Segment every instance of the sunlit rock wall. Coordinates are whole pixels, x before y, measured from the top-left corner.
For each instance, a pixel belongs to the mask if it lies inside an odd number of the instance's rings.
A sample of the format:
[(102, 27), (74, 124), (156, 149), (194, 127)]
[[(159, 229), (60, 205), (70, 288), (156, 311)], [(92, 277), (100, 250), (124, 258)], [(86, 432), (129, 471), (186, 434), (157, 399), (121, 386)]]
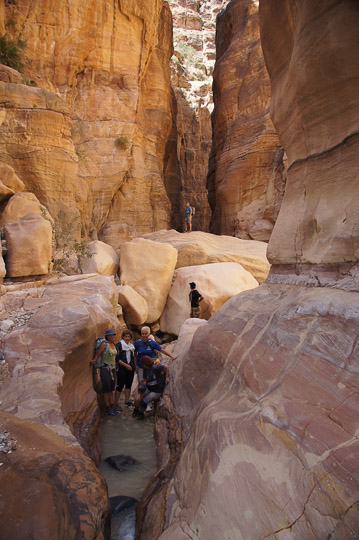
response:
[(259, 33), (258, 1), (250, 0), (232, 0), (218, 17), (216, 39), (217, 57), (213, 76), (214, 80), (213, 147), (211, 156), (208, 182), (209, 198), (213, 213), (211, 224), (211, 231), (218, 234), (234, 235), (244, 239), (269, 240), (281, 203), (285, 182), (285, 173), (283, 163), (283, 151), (269, 115), (270, 105), (270, 83), (264, 62)]
[(28, 191), (32, 191), (56, 215), (60, 210), (81, 219), (83, 235), (101, 239), (117, 247), (120, 242), (158, 228), (169, 226), (171, 210), (163, 183), (163, 164), (166, 144), (172, 121), (171, 117), (169, 61), (172, 49), (171, 16), (168, 5), (161, 0), (106, 2), (72, 2), (68, 4), (42, 0), (33, 5), (21, 0), (5, 5), (5, 24), (8, 34), (26, 41), (23, 72), (25, 84), (3, 84), (1, 88), (1, 103), (6, 114), (0, 132), (0, 160), (12, 166)]

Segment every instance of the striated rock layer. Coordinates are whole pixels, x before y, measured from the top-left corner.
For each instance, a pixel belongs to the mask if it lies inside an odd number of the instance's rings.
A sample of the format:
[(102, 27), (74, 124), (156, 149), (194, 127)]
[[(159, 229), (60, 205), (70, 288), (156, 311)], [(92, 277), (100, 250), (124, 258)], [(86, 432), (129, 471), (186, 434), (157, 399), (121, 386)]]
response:
[(127, 0), (99, 3), (93, 0), (85, 4), (76, 1), (66, 5), (58, 2), (42, 0), (30, 5), (24, 0), (6, 4), (4, 14), (8, 33), (26, 41), (24, 75), (27, 86), (13, 76), (0, 83), (0, 99), (5, 115), (0, 131), (0, 160), (13, 168), (27, 190), (33, 192), (55, 217), (61, 209), (71, 218), (75, 216), (81, 220), (83, 235), (102, 240), (116, 248), (122, 242), (149, 231), (167, 227), (170, 222), (170, 204), (164, 187), (163, 172), (166, 142), (172, 125), (169, 62), (172, 50), (171, 15), (168, 5), (161, 0)]
[(270, 84), (263, 57), (259, 32), (258, 2), (253, 0), (232, 0), (224, 11), (218, 16), (216, 40), (217, 57), (213, 75), (214, 111), (212, 116), (213, 132), (213, 142), (208, 181), (209, 200), (212, 208), (211, 232), (218, 234), (234, 235), (244, 239), (252, 239), (268, 241), (278, 214), (283, 195), (285, 180), (283, 161), (283, 151), (269, 116), (270, 102)]
[[(22, 539), (33, 537), (53, 538), (57, 537), (73, 539), (77, 538), (100, 539), (109, 537), (109, 505), (106, 484), (92, 460), (98, 463), (100, 452), (98, 436), (99, 418), (96, 395), (92, 388), (92, 372), (89, 361), (92, 356), (94, 339), (110, 325), (116, 329), (120, 326), (114, 314), (118, 302), (113, 278), (90, 275), (56, 279), (30, 284), (7, 285), (0, 301), (2, 350), (4, 357), (0, 374), (5, 374), (1, 387), (0, 428), (9, 433), (9, 437), (18, 441), (18, 448), (7, 456), (1, 469), (2, 497), (0, 501), (1, 514), (8, 517), (1, 525), (1, 532), (7, 537)], [(21, 495), (20, 499), (13, 496), (14, 490)]]
[[(359, 445), (357, 435), (359, 380), (357, 369), (359, 320), (356, 294), (336, 290), (308, 289), (301, 287), (263, 285), (254, 291), (243, 293), (232, 299), (204, 325), (196, 331), (189, 351), (178, 349), (179, 357), (172, 366), (171, 396), (178, 414), (182, 417), (184, 449), (169, 486), (164, 516), (164, 531), (160, 538), (227, 538), (231, 540), (257, 539), (287, 533), (292, 539), (315, 538), (355, 538), (359, 533)], [(156, 509), (150, 505), (151, 517), (155, 520)]]

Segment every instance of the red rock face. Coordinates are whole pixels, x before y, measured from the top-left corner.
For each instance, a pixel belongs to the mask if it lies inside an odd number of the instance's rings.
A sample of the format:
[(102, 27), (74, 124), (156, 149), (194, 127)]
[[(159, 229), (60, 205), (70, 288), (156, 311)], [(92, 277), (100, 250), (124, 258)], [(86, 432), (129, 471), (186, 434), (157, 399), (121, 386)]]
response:
[(19, 419), (14, 416), (0, 412), (0, 432), (8, 434), (7, 438), (15, 449), (8, 453), (1, 452), (1, 500), (0, 504), (1, 514), (1, 537), (22, 540), (26, 538), (68, 538), (106, 539), (110, 537), (110, 511), (105, 481), (99, 473), (90, 458), (85, 456), (80, 448), (69, 444), (45, 427)]
[(292, 538), (326, 538), (330, 533), (335, 538), (350, 538), (359, 535), (357, 504), (359, 493), (359, 446), (356, 434), (359, 396), (359, 379), (356, 366), (359, 353), (357, 338), (359, 326), (356, 295), (343, 291), (314, 288), (261, 285), (256, 291), (243, 293), (232, 299), (195, 333), (189, 353), (177, 360), (172, 370), (171, 394), (176, 408), (180, 413), (184, 430), (185, 447), (170, 486), (166, 509), (167, 522), (161, 540), (181, 537), (181, 531), (196, 531), (197, 538), (232, 538), (237, 540), (268, 537), (279, 531), (290, 533)]
[(259, 32), (258, 3), (251, 0), (233, 0), (218, 17), (216, 42), (217, 54), (214, 77), (213, 147), (208, 182), (209, 198), (213, 213), (210, 231), (218, 234), (233, 235), (246, 239), (269, 240), (282, 200), (285, 181), (283, 161), (283, 152), (269, 116), (270, 100), (270, 85), (262, 54)]

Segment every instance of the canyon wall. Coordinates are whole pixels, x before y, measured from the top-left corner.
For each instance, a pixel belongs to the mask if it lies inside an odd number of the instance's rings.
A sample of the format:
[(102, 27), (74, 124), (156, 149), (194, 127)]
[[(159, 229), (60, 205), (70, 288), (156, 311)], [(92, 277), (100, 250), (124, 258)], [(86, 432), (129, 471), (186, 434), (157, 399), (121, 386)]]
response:
[(213, 77), (213, 88), (214, 110), (212, 118), (213, 130), (213, 143), (208, 180), (209, 199), (212, 210), (211, 231), (217, 234), (234, 235), (244, 239), (254, 239), (268, 241), (278, 214), (283, 195), (285, 183), (285, 173), (283, 161), (283, 151), (270, 118), (270, 84), (262, 53), (259, 31), (258, 2), (251, 0), (232, 0), (224, 11), (218, 16), (216, 42), (217, 57)]
[(182, 231), (185, 212), (185, 206), (187, 202), (196, 207), (196, 214), (193, 220), (193, 230), (208, 231), (211, 215), (206, 188), (209, 158), (212, 142), (211, 113), (213, 109), (212, 88), (212, 75), (216, 56), (215, 43), (216, 17), (220, 10), (227, 4), (229, 0), (168, 0), (173, 16), (173, 28), (174, 54), (171, 60), (171, 80), (173, 91), (173, 127), (169, 142), (169, 157), (166, 167), (166, 188), (175, 211), (172, 218), (172, 227)]
[[(160, 539), (227, 538), (231, 540), (283, 537), (292, 539), (315, 538), (350, 539), (359, 536), (358, 416), (359, 390), (358, 363), (358, 204), (358, 120), (354, 113), (358, 106), (357, 34), (359, 6), (350, 0), (321, 2), (260, 0), (261, 40), (271, 82), (273, 120), (288, 157), (287, 191), (268, 248), (273, 264), (267, 283), (230, 299), (207, 323), (193, 329), (192, 336), (183, 328), (188, 347), (183, 346), (180, 334), (168, 397), (182, 431), (176, 438), (181, 455), (165, 457), (155, 508), (150, 502), (143, 523), (143, 538), (150, 538), (148, 525), (152, 521), (162, 532)], [(165, 483), (166, 469), (172, 467), (171, 476)], [(170, 438), (167, 451), (176, 446)], [(156, 521), (156, 512), (161, 507), (163, 511)]]
[(117, 304), (116, 288), (112, 277), (93, 276), (75, 276), (2, 286), (0, 301), (0, 334), (2, 345), (0, 369), (1, 401), (0, 423), (1, 475), (1, 538), (83, 538), (100, 540), (110, 537), (110, 508), (106, 483), (93, 462), (99, 462), (101, 450), (98, 434), (100, 417), (96, 395), (92, 387), (92, 369), (89, 363), (93, 353), (93, 342), (109, 326), (119, 329), (120, 324), (115, 315)]
[(55, 218), (61, 209), (70, 217), (81, 220), (82, 236), (101, 239), (117, 248), (121, 242), (150, 231), (169, 227), (171, 211), (163, 180), (163, 165), (167, 141), (172, 124), (169, 61), (172, 51), (171, 14), (167, 4), (161, 0), (108, 2), (100, 4), (92, 0), (84, 5), (74, 2), (66, 5), (53, 1), (42, 1), (35, 6), (21, 1), (5, 5), (5, 26), (8, 34), (25, 40), (23, 79), (5, 73), (1, 85), (2, 125), (0, 132), (0, 160), (13, 168), (27, 190), (34, 193)]

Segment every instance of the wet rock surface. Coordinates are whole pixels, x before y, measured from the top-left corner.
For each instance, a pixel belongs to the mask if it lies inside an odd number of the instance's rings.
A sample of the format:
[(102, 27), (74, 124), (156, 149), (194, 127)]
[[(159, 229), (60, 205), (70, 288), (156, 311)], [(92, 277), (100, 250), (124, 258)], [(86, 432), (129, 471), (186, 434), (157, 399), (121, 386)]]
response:
[(117, 514), (121, 512), (126, 509), (131, 507), (138, 503), (137, 499), (133, 497), (122, 495), (117, 495), (119, 496), (114, 496), (109, 499), (110, 500), (111, 510), (112, 514)]
[(139, 465), (139, 461), (132, 457), (128, 455), (119, 454), (121, 455), (111, 456), (110, 456), (105, 459), (106, 462), (114, 468), (121, 472), (121, 471), (125, 471), (137, 465)]

